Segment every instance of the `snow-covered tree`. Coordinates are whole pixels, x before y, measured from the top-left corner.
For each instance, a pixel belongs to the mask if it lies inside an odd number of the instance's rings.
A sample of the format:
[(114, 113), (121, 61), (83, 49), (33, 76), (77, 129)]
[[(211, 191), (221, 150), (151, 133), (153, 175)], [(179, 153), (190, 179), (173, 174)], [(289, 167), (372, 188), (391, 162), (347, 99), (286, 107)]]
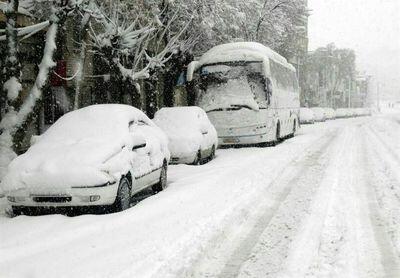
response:
[[(42, 91), (48, 80), (50, 71), (56, 64), (53, 59), (57, 46), (56, 42), (58, 31), (63, 25), (67, 17), (73, 11), (78, 9), (84, 4), (83, 0), (76, 1), (54, 0), (44, 0), (40, 1), (26, 1), (23, 3), (27, 11), (36, 12), (38, 18), (46, 18), (46, 21), (34, 25), (16, 29), (16, 23), (7, 25), (6, 36), (8, 46), (7, 59), (8, 63), (4, 69), (6, 76), (9, 76), (9, 80), (5, 82), (3, 87), (7, 92), (7, 103), (6, 112), (0, 123), (0, 178), (4, 173), (6, 168), (9, 163), (16, 155), (14, 151), (15, 143), (15, 136), (18, 131), (32, 114), (37, 102), (42, 98)], [(20, 74), (18, 65), (19, 64), (17, 52), (20, 39), (24, 38), (33, 34), (47, 27), (44, 51), (38, 69), (36, 79), (33, 85), (29, 90), (28, 96), (23, 99), (19, 98), (19, 93), (22, 87), (19, 82)], [(16, 22), (19, 1), (11, 0), (8, 3), (5, 13), (8, 23)], [(42, 9), (37, 9), (38, 5), (48, 5)]]

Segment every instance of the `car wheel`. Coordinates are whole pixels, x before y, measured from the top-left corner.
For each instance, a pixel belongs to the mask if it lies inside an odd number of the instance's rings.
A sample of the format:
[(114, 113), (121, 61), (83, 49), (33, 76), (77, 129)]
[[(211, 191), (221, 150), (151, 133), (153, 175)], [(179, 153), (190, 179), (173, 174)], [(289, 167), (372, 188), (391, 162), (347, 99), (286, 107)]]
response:
[(193, 163), (193, 165), (200, 165), (201, 163), (201, 159), (202, 161), (201, 156), (201, 151), (199, 150)]
[(12, 206), (12, 212), (13, 216), (18, 216), (23, 214), (23, 210), (19, 207)]
[(130, 183), (129, 181), (126, 177), (122, 177), (120, 182), (116, 199), (113, 206), (114, 207), (114, 211), (117, 212), (125, 210), (129, 208), (130, 208), (130, 198), (131, 200), (130, 191)]
[(156, 193), (161, 191), (167, 188), (167, 164), (165, 161), (161, 169), (160, 177), (159, 182), (152, 187), (152, 190)]
[(215, 157), (216, 149), (215, 151), (215, 147), (213, 144), (211, 152), (209, 159), (209, 161), (213, 160)]

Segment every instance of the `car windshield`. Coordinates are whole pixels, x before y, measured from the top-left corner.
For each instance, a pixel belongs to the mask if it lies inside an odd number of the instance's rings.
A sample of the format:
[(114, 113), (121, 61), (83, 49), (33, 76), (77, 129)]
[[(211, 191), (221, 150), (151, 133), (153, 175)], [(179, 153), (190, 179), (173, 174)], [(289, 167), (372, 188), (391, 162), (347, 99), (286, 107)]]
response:
[(211, 65), (206, 65), (201, 68), (201, 89), (197, 98), (197, 104), (208, 112), (212, 111), (235, 110), (245, 109), (256, 110), (266, 107), (265, 84), (262, 71), (262, 62), (242, 62), (240, 63), (219, 64)]

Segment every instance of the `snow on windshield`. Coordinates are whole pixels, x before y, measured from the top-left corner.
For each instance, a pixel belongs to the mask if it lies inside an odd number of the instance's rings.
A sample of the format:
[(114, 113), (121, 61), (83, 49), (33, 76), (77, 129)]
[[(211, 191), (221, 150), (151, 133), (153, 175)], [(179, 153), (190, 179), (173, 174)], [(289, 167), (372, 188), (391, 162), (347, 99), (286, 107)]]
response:
[(207, 112), (215, 110), (235, 109), (248, 108), (256, 111), (266, 106), (265, 85), (262, 73), (262, 63), (256, 62), (243, 64), (235, 65), (216, 64), (204, 66), (201, 70), (202, 90), (199, 94), (197, 101), (197, 105), (201, 107)]

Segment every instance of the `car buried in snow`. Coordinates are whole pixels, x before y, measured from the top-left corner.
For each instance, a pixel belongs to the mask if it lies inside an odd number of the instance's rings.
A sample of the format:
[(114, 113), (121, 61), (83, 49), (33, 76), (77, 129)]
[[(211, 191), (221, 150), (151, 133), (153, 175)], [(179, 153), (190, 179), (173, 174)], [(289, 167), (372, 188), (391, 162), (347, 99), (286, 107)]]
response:
[(218, 139), (216, 130), (209, 120), (205, 111), (199, 107), (193, 106), (191, 107), (179, 107), (163, 108), (156, 113), (153, 120), (165, 133), (169, 140), (169, 149), (171, 153), (171, 163), (176, 164), (180, 163), (189, 164), (202, 164), (211, 160), (215, 157), (215, 152), (218, 146)]
[(2, 182), (8, 201), (15, 215), (33, 213), (43, 208), (58, 209), (68, 209), (76, 207), (106, 208), (105, 211), (121, 211), (129, 208), (131, 196), (147, 187), (159, 192), (167, 186), (167, 167), (170, 157), (166, 135), (141, 111), (128, 105), (107, 104), (90, 106), (65, 114), (41, 136), (36, 141), (26, 152), (15, 159), (9, 166), (8, 172)]
[(305, 107), (301, 107), (300, 110), (299, 116), (300, 124), (314, 124), (315, 120), (315, 117), (313, 111), (309, 108)]
[(325, 122), (327, 120), (326, 113), (324, 109), (325, 108), (315, 107), (311, 108), (312, 112), (313, 111), (315, 119), (315, 122)]

